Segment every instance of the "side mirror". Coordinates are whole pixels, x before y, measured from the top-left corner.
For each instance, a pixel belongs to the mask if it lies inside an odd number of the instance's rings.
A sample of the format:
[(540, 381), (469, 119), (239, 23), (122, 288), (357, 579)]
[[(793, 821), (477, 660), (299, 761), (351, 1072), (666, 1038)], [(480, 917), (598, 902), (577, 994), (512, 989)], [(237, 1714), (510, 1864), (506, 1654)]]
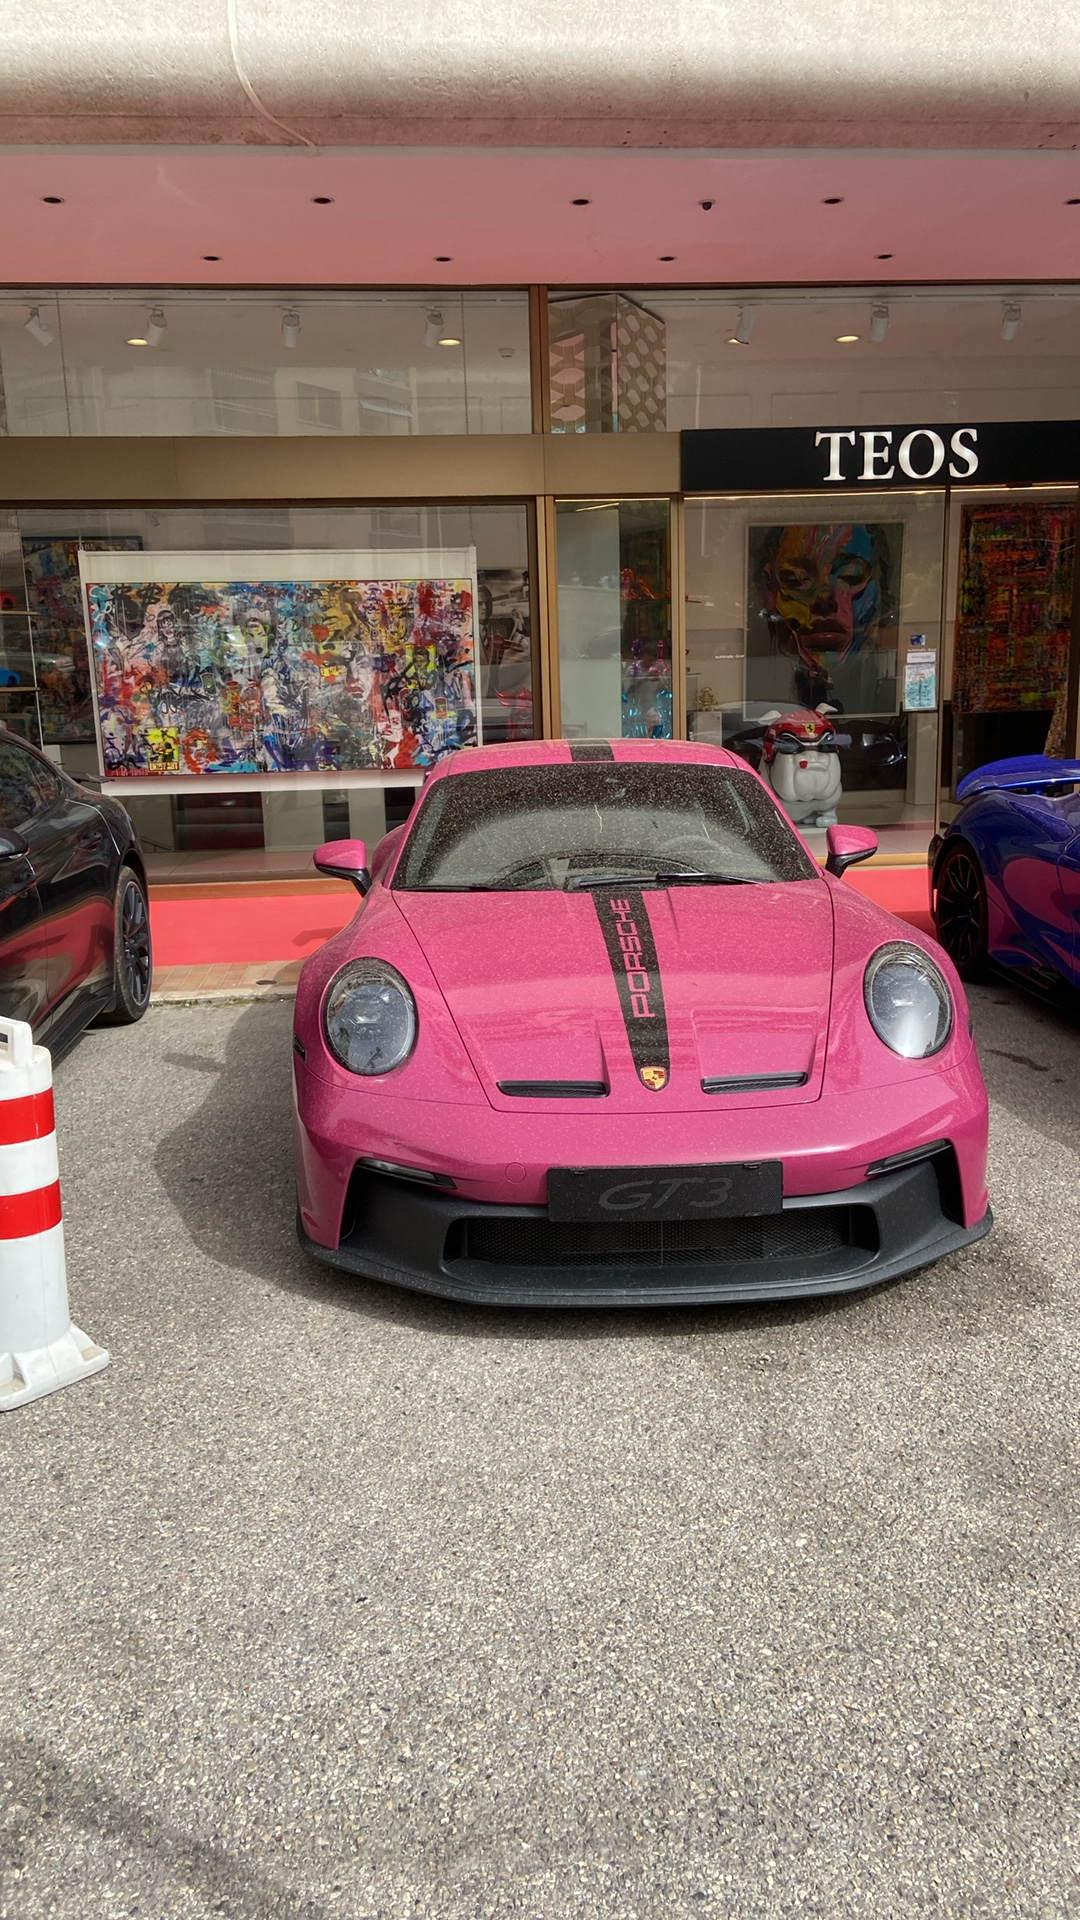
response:
[(28, 842), (19, 832), (11, 828), (0, 828), (0, 860), (25, 856), (29, 850)]
[(826, 837), (828, 852), (826, 863), (826, 871), (838, 879), (847, 868), (869, 857), (877, 851), (878, 841), (874, 832), (868, 828), (852, 825), (835, 825), (828, 829)]
[(372, 884), (372, 877), (367, 865), (367, 855), (365, 843), (355, 839), (343, 839), (325, 843), (316, 850), (313, 856), (313, 863), (318, 871), (329, 876), (351, 881), (362, 895), (366, 895)]

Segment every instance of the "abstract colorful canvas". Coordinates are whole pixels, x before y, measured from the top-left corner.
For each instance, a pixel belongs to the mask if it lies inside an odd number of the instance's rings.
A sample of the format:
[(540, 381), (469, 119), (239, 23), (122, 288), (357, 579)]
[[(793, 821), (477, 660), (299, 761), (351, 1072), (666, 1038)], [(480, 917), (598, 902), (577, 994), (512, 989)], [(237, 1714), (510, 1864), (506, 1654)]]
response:
[(83, 557), (82, 568), (94, 665), (103, 771), (111, 777), (423, 768), (478, 739), (475, 563), (471, 549), (431, 555), (146, 555), (139, 570)]
[(953, 696), (953, 711), (960, 714), (1051, 710), (1066, 677), (1071, 611), (1076, 518), (1074, 508), (1061, 503), (966, 506), (962, 520)]
[(43, 739), (45, 744), (94, 740), (93, 705), (80, 580), (79, 551), (138, 551), (143, 543), (138, 536), (81, 539), (58, 536), (25, 536), (21, 542)]
[(897, 650), (903, 546), (902, 522), (755, 526), (749, 528), (747, 610), (747, 701), (815, 708), (824, 701), (840, 712), (871, 714), (897, 710)]

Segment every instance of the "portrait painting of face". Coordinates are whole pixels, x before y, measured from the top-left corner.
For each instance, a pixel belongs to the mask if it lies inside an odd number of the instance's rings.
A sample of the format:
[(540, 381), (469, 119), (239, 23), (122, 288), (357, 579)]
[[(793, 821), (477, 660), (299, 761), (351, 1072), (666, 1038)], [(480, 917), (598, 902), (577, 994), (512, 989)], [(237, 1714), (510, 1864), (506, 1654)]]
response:
[(774, 700), (795, 698), (810, 707), (826, 700), (849, 712), (891, 711), (895, 696), (887, 687), (895, 682), (903, 524), (849, 522), (751, 527), (749, 541), (747, 697)]

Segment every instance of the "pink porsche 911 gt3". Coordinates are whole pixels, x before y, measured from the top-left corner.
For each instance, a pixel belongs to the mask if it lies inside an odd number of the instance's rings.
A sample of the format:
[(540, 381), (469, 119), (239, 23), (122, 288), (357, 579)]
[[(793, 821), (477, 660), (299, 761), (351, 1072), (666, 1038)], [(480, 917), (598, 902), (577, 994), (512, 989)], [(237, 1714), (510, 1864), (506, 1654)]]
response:
[(430, 774), (409, 820), (379, 843), (369, 869), (361, 842), (332, 842), (315, 856), (320, 871), (350, 876), (364, 897), (353, 920), (305, 963), (296, 1000), (294, 1051), (299, 1233), (313, 1255), (362, 1275), (463, 1300), (561, 1306), (762, 1299), (857, 1289), (925, 1265), (980, 1238), (992, 1224), (986, 1194), (987, 1101), (961, 983), (943, 951), (841, 882), (843, 868), (875, 848), (865, 828), (831, 827), (824, 874), (759, 777), (737, 758), (709, 745), (619, 740), (530, 743), (460, 751)]

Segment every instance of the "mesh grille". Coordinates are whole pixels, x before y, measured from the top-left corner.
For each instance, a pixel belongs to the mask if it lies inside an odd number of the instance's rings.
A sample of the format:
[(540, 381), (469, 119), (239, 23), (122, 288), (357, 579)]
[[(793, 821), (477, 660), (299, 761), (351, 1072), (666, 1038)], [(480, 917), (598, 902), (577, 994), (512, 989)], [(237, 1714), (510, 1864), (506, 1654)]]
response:
[(447, 1259), (463, 1258), (508, 1267), (658, 1267), (699, 1264), (805, 1261), (833, 1254), (853, 1243), (873, 1245), (872, 1215), (866, 1208), (822, 1207), (760, 1217), (664, 1223), (556, 1223), (540, 1218), (485, 1219), (473, 1217), (459, 1223), (464, 1231), (446, 1250)]

